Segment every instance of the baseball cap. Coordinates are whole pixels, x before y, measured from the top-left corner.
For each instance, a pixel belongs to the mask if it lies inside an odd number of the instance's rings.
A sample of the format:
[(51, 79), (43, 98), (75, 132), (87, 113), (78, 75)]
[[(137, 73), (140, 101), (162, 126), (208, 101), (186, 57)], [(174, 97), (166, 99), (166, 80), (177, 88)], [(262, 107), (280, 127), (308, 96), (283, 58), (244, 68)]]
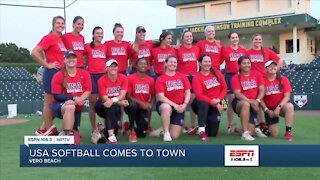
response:
[(115, 59), (111, 59), (107, 61), (105, 65), (107, 67), (111, 66), (114, 62), (115, 63), (118, 65), (117, 61)]
[(273, 62), (276, 66), (277, 64), (277, 62), (273, 61), (274, 60), (270, 60), (266, 62), (264, 66), (266, 68), (272, 64)]
[(77, 56), (76, 52), (75, 52), (72, 50), (67, 50), (64, 54), (64, 58), (67, 58), (71, 55)]
[(136, 29), (136, 33), (137, 33), (141, 31), (142, 31), (146, 32), (145, 28), (142, 26), (138, 26)]

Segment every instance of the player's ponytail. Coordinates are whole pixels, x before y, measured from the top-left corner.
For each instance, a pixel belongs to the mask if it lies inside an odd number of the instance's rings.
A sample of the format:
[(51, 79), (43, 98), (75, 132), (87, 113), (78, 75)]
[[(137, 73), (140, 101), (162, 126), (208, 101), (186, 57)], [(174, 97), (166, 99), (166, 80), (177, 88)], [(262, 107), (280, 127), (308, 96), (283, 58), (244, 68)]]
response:
[(62, 78), (62, 84), (64, 91), (63, 89), (63, 94), (65, 94), (67, 87), (66, 77), (67, 73), (66, 64), (64, 64), (64, 68), (62, 70), (63, 77)]
[(279, 72), (277, 72), (276, 75), (276, 79), (278, 80), (279, 84), (278, 86), (279, 90), (280, 92), (281, 90), (283, 85), (282, 84), (282, 80), (281, 76)]

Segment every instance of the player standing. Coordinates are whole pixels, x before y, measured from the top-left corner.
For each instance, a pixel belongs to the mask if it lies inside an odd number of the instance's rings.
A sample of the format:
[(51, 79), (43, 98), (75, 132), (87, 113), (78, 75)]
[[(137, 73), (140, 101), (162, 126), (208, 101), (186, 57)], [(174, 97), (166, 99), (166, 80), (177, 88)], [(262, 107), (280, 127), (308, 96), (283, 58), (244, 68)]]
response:
[(40, 128), (37, 129), (35, 133), (37, 135), (50, 135), (54, 134), (57, 130), (53, 123), (53, 118), (52, 113), (50, 108), (52, 103), (53, 97), (51, 90), (51, 81), (55, 73), (62, 69), (64, 65), (63, 60), (63, 56), (66, 49), (63, 42), (61, 38), (63, 31), (65, 27), (65, 22), (64, 18), (60, 16), (55, 16), (52, 21), (52, 29), (49, 34), (45, 35), (36, 46), (32, 51), (31, 55), (35, 60), (45, 68), (43, 75), (43, 80), (42, 80), (44, 89), (44, 93), (43, 116), (43, 123)]

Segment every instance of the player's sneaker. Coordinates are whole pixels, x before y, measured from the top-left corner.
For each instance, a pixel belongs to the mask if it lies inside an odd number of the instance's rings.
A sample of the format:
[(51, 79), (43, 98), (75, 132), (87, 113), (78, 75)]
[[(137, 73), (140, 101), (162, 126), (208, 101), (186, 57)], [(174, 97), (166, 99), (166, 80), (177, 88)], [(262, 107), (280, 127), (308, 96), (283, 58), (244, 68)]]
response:
[(243, 140), (250, 141), (256, 140), (250, 135), (249, 131), (245, 131), (242, 135), (241, 139)]
[(129, 142), (133, 143), (137, 142), (136, 132), (133, 130), (132, 129), (129, 135)]
[(68, 136), (73, 136), (74, 138), (74, 145), (79, 145), (81, 142), (80, 135), (78, 131), (72, 130), (68, 130), (70, 131), (65, 131), (65, 134)]
[(118, 144), (118, 142), (115, 135), (111, 135), (113, 136), (109, 136), (108, 139), (108, 144)]
[(227, 134), (229, 135), (235, 132), (236, 128), (236, 123), (234, 123), (230, 125), (227, 130)]
[(183, 126), (182, 132), (185, 133), (187, 133), (189, 129), (187, 126)]
[(159, 137), (163, 135), (163, 129), (162, 128), (158, 128), (158, 129), (153, 131), (149, 133), (149, 136), (155, 137)]
[(91, 134), (91, 141), (93, 144), (97, 144), (100, 138), (102, 137), (99, 130), (96, 128)]
[(163, 140), (166, 142), (172, 141), (172, 140), (171, 136), (169, 132), (165, 132), (163, 135)]
[(43, 136), (43, 135), (46, 131), (46, 129), (41, 129), (40, 127), (35, 131), (35, 135), (39, 136)]
[(153, 130), (153, 128), (149, 125), (147, 129), (147, 134), (149, 134), (150, 136), (150, 134)]
[(187, 132), (188, 135), (196, 135), (198, 131), (198, 126), (192, 126), (194, 127), (189, 128)]
[(284, 135), (285, 139), (287, 139), (289, 141), (293, 141), (293, 136), (291, 132), (287, 131), (286, 131)]
[(203, 141), (207, 141), (208, 140), (208, 136), (206, 135), (205, 131), (201, 131), (199, 134), (200, 140)]
[(255, 134), (259, 137), (263, 138), (267, 138), (267, 136), (263, 133), (259, 127), (256, 127), (255, 130)]

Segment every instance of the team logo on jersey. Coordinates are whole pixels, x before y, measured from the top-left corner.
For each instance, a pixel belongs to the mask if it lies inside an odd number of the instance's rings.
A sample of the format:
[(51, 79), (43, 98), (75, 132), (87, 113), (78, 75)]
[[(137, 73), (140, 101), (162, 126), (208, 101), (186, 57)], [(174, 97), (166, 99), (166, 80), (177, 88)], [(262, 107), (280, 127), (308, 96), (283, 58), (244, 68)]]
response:
[(124, 47), (112, 47), (111, 49), (111, 53), (113, 56), (118, 55), (126, 55), (126, 51)]
[(239, 53), (231, 53), (229, 54), (230, 60), (231, 62), (236, 61), (238, 61), (239, 57), (243, 56), (243, 54)]
[(107, 58), (105, 56), (105, 52), (100, 50), (92, 50), (92, 57), (95, 58)]
[(204, 83), (206, 87), (206, 89), (209, 89), (213, 87), (219, 86), (220, 84), (215, 76), (213, 79), (205, 80)]
[(266, 94), (265, 92), (266, 95), (279, 94), (280, 92), (278, 83), (277, 85), (273, 85), (269, 86), (266, 87)]
[(250, 80), (241, 82), (241, 85), (243, 90), (247, 90), (257, 88), (257, 84), (255, 80), (254, 79)]
[(214, 46), (206, 44), (205, 46), (205, 50), (206, 52), (219, 53), (219, 48), (216, 46)]
[(307, 104), (308, 101), (307, 96), (308, 95), (294, 95), (294, 103), (301, 108), (306, 104)]
[(58, 45), (60, 49), (60, 51), (65, 52), (63, 51), (67, 51), (67, 50), (64, 45), (63, 43), (58, 43)]
[(164, 62), (167, 57), (170, 55), (168, 54), (158, 54), (158, 62)]
[(74, 41), (72, 42), (73, 50), (84, 50), (84, 44), (81, 42)]
[(253, 62), (264, 62), (264, 58), (262, 54), (258, 55), (250, 55), (251, 60), (251, 64)]
[(107, 93), (108, 97), (112, 97), (119, 96), (120, 92), (120, 86), (116, 86), (118, 87), (111, 87), (107, 88)]
[(196, 55), (193, 53), (184, 53), (183, 55), (182, 53), (182, 58), (183, 62), (192, 61), (196, 61)]
[(171, 81), (167, 81), (166, 83), (167, 91), (171, 91), (175, 90), (184, 89), (183, 84), (181, 80), (173, 80)]
[(142, 49), (138, 51), (138, 58), (148, 57), (151, 56), (150, 50), (148, 49)]
[(80, 82), (75, 82), (77, 83), (67, 83), (66, 88), (66, 93), (69, 94), (74, 93), (83, 92), (82, 90), (82, 86)]
[(138, 94), (149, 94), (149, 85), (147, 84), (136, 84), (135, 87), (135, 93)]

